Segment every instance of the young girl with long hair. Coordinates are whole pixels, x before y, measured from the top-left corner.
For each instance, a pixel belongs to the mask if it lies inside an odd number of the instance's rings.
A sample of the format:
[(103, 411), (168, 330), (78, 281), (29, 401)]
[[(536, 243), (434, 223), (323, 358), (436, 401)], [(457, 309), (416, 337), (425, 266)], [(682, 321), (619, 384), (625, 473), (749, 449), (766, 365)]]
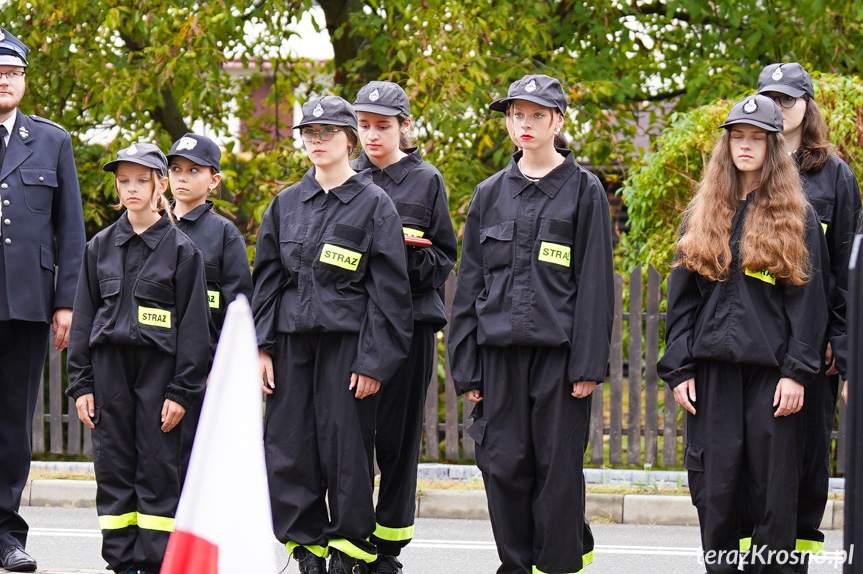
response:
[(97, 486), (96, 504), (103, 537), (102, 555), (113, 572), (149, 574), (159, 572), (181, 492), (181, 471), (190, 445), (181, 440), (185, 412), (200, 402), (205, 384), (209, 337), (202, 254), (173, 223), (164, 194), (167, 184), (167, 160), (155, 145), (138, 142), (118, 152), (117, 159), (104, 164), (103, 169), (115, 173), (115, 187), (124, 211), (119, 220), (96, 235), (86, 246), (77, 289), (68, 356), (69, 396), (75, 399), (79, 419), (93, 430), (93, 453)]
[(432, 375), (437, 347), (435, 333), (446, 324), (443, 289), (457, 256), (457, 242), (449, 213), (447, 196), (442, 176), (436, 168), (422, 159), (420, 152), (407, 135), (412, 123), (408, 96), (400, 86), (392, 82), (374, 81), (360, 89), (353, 105), (358, 117), (359, 137), (363, 148), (353, 166), (358, 170), (370, 169), (374, 182), (386, 191), (398, 210), (405, 236), (422, 238), (431, 242), (429, 246), (409, 246), (407, 250), (407, 271), (410, 279), (414, 321), (411, 345), (408, 357), (380, 394), (376, 420), (375, 453), (380, 471), (380, 486), (376, 509), (376, 529), (371, 539), (378, 548), (379, 556), (374, 566), (376, 574), (401, 574), (401, 564), (397, 557), (413, 536), (416, 501), (417, 466), (422, 434), (425, 399)]
[[(828, 498), (832, 433), (840, 379), (847, 381), (846, 297), (848, 288), (850, 251), (853, 237), (861, 211), (860, 189), (856, 178), (847, 164), (837, 156), (828, 139), (828, 128), (817, 103), (811, 77), (798, 62), (769, 64), (760, 72), (757, 92), (773, 99), (781, 108), (787, 146), (801, 174), (803, 190), (819, 217), (827, 245), (828, 259), (824, 263), (824, 280), (830, 290), (828, 304), (829, 308), (828, 341), (824, 364), (807, 396), (805, 411), (807, 427), (805, 453), (798, 503), (797, 545), (799, 550), (823, 551), (824, 534), (819, 530)], [(807, 572), (805, 564), (798, 571)]]
[(265, 447), (275, 534), (299, 563), (300, 573), (322, 574), (326, 567), (324, 558), (330, 554), (329, 574), (366, 574), (378, 556), (375, 546), (369, 539), (375, 530), (371, 455), (374, 443), (376, 396), (382, 385), (391, 379), (408, 352), (413, 318), (402, 225), (396, 208), (368, 171), (354, 172), (349, 160), (358, 143), (356, 115), (346, 100), (326, 95), (303, 105), (301, 122), (296, 125), (313, 165), (299, 182), (281, 191), (266, 211), (259, 231), (253, 275), (253, 304), (266, 396)]
[[(675, 400), (686, 409), (687, 441), (684, 457), (693, 502), (698, 511), (706, 569), (711, 574), (738, 572), (738, 564), (747, 572), (792, 572), (800, 556), (794, 555), (797, 481), (802, 455), (804, 419), (798, 412), (804, 404), (804, 390), (818, 372), (826, 325), (825, 291), (821, 276), (824, 241), (819, 223), (800, 186), (796, 168), (788, 154), (782, 134), (782, 113), (770, 98), (755, 95), (733, 105), (704, 174), (683, 219), (672, 272), (668, 280), (667, 348), (659, 364), (659, 375), (673, 388)], [(739, 556), (740, 498), (745, 488), (751, 497), (751, 510), (755, 524), (750, 555), (742, 561)]]
[(613, 314), (612, 246), (609, 209), (605, 191), (595, 175), (577, 165), (572, 151), (555, 149), (554, 141), (564, 122), (568, 100), (559, 81), (546, 75), (528, 75), (510, 85), (507, 96), (491, 103), (490, 109), (511, 114), (512, 132), (520, 147), (506, 168), (476, 186), (466, 220), (448, 349), (456, 391), (476, 405), (469, 433), (476, 442), (477, 463), (483, 474), (493, 531), (501, 563), (498, 574), (580, 572), (592, 559), (592, 551), (583, 546), (583, 457), (588, 434), (591, 393), (605, 379)]

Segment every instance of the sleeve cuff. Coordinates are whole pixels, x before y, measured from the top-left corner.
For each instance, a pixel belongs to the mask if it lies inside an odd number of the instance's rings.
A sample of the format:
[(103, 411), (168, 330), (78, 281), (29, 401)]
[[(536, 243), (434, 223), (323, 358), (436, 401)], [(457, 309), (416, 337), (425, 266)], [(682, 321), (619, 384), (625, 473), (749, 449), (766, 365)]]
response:
[(188, 410), (191, 403), (188, 397), (169, 391), (165, 392), (165, 398), (173, 401), (181, 405), (184, 409)]

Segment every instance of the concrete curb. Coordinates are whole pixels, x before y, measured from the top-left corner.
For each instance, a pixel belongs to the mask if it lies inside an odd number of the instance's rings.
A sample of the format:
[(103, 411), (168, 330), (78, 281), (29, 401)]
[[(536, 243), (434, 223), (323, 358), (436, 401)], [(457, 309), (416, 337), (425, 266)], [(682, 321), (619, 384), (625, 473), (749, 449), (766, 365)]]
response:
[[(591, 522), (607, 523), (673, 525), (698, 526), (697, 514), (689, 496), (654, 494), (618, 494), (586, 493), (586, 515)], [(422, 489), (417, 496), (417, 517), (424, 518), (473, 519), (485, 520), (489, 519), (485, 490)], [(95, 507), (96, 482), (91, 480), (42, 479), (28, 481), (22, 497), (22, 506), (83, 507)], [(820, 529), (842, 529), (844, 525), (844, 500), (829, 499)]]

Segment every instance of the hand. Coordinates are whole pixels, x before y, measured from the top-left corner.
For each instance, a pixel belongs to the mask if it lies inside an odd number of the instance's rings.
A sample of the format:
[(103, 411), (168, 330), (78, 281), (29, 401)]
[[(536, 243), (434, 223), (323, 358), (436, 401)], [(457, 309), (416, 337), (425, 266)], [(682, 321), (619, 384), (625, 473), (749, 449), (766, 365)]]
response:
[(352, 373), (351, 378), (351, 382), (349, 388), (352, 390), (356, 388), (355, 394), (355, 398), (362, 399), (375, 394), (380, 390), (381, 384), (380, 382), (372, 378), (356, 373)]
[(53, 315), (53, 321), (52, 325), (53, 333), (55, 337), (54, 348), (61, 352), (67, 347), (69, 339), (69, 335), (73, 314), (73, 310), (69, 308), (58, 308)]
[(838, 374), (835, 358), (833, 354), (832, 347), (828, 342), (825, 354), (825, 365), (830, 365), (829, 369), (824, 373), (827, 375), (833, 375)]
[(166, 399), (163, 404), (161, 415), (161, 420), (162, 424), (161, 429), (164, 432), (169, 432), (177, 425), (186, 413), (186, 409), (178, 403), (169, 399)]
[(273, 371), (273, 364), (271, 356), (266, 352), (262, 350), (259, 350), (259, 358), (262, 380), (262, 390), (264, 394), (272, 394), (275, 387)]
[(596, 386), (596, 382), (590, 381), (582, 381), (580, 382), (576, 382), (571, 385), (573, 389), (571, 395), (576, 398), (584, 398), (592, 394)]
[(842, 387), (841, 395), (846, 405), (848, 404), (848, 380), (845, 380), (843, 384), (843, 389)]
[(88, 393), (83, 395), (82, 395), (76, 399), (76, 407), (80, 421), (92, 429), (95, 429), (95, 425), (92, 420), (95, 415), (95, 410), (94, 393)]
[(787, 377), (783, 377), (779, 379), (774, 396), (774, 407), (779, 406), (775, 413), (774, 417), (786, 416), (798, 412), (803, 407), (804, 399), (804, 387), (800, 384), (792, 379)]
[(696, 401), (695, 381), (693, 377), (676, 386), (673, 390), (675, 401), (685, 409), (695, 416), (696, 410), (692, 403)]
[(465, 399), (473, 403), (477, 403), (482, 402), (483, 398), (480, 390), (477, 389), (468, 391), (464, 395)]

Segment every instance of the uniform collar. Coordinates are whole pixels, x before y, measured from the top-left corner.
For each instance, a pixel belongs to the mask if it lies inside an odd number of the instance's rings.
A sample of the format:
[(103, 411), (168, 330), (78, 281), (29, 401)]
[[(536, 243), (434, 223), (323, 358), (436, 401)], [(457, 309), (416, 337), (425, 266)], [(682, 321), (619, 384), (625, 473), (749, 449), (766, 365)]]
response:
[(120, 246), (126, 243), (135, 236), (140, 237), (143, 242), (152, 250), (154, 250), (166, 233), (171, 225), (167, 215), (163, 212), (159, 220), (140, 235), (136, 234), (132, 228), (128, 218), (127, 212), (124, 211), (117, 223), (117, 229), (115, 245)]
[[(373, 183), (370, 170), (366, 169), (351, 177), (343, 184), (330, 190), (330, 193), (334, 195), (343, 203), (348, 203), (366, 187)], [(316, 167), (312, 166), (303, 177), (300, 183), (301, 189), (299, 190), (301, 200), (306, 201), (312, 198), (319, 193), (323, 193), (323, 189), (314, 177)]]
[(564, 153), (564, 162), (555, 168), (544, 177), (537, 181), (532, 181), (523, 175), (517, 164), (518, 160), (522, 157), (523, 152), (519, 150), (515, 153), (506, 169), (514, 198), (531, 185), (535, 185), (550, 198), (554, 198), (563, 185), (578, 168), (572, 150), (557, 150)]
[(205, 203), (197, 207), (183, 215), (180, 219), (187, 221), (195, 221), (202, 216), (205, 212), (210, 210), (215, 204), (210, 200), (206, 200)]
[[(423, 162), (421, 155), (418, 148), (414, 147), (407, 151), (407, 156), (381, 170), (398, 185), (402, 181), (412, 170)], [(358, 169), (370, 169), (374, 171), (379, 169), (368, 157), (363, 150), (355, 163)]]

